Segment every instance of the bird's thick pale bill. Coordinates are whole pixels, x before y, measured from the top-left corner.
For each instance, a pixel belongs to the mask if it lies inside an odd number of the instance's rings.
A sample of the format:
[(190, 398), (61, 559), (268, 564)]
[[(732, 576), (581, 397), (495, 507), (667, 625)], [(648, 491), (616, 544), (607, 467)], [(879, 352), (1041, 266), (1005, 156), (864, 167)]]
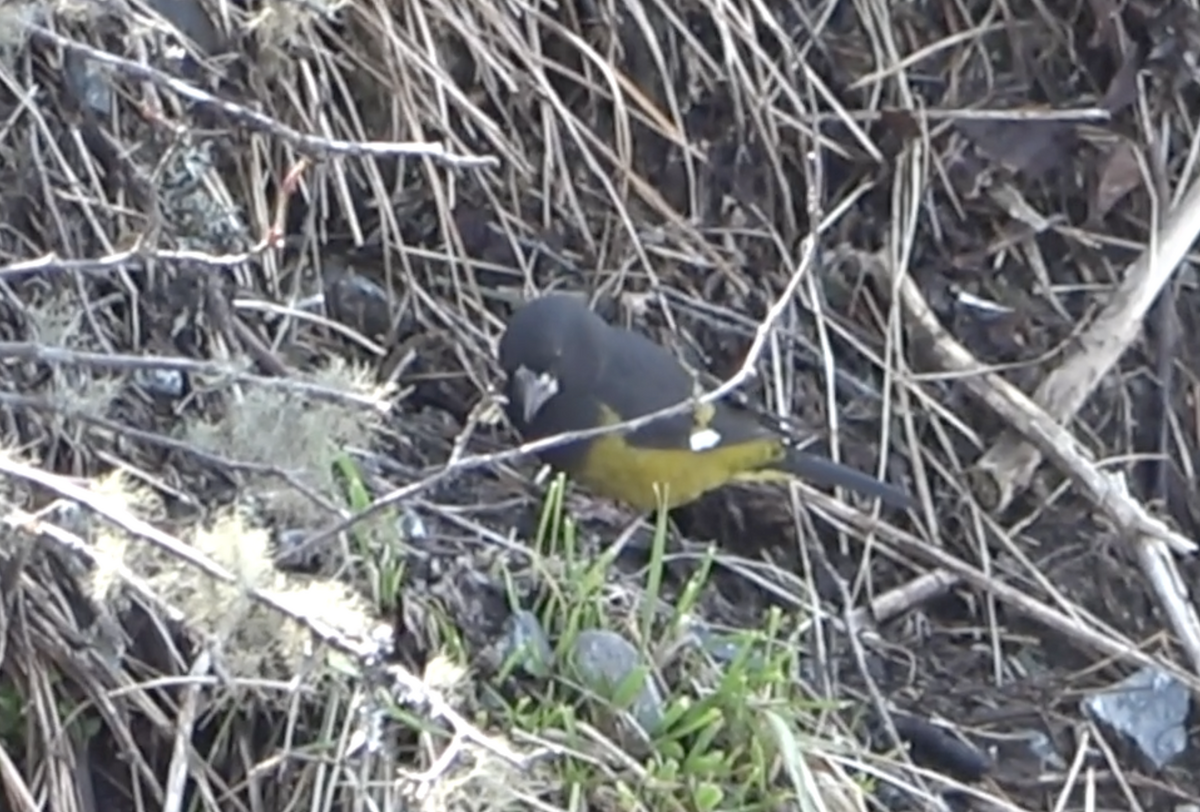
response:
[(526, 424), (530, 423), (546, 402), (556, 395), (558, 391), (558, 381), (554, 376), (548, 373), (537, 374), (522, 365), (514, 374), (515, 392)]

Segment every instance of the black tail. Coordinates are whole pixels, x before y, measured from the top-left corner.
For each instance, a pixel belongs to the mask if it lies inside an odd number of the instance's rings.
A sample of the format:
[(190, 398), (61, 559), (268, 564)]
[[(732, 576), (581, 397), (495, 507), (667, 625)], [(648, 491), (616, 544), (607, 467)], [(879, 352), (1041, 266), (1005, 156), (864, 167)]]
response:
[(868, 496), (877, 497), (887, 505), (901, 509), (907, 509), (915, 506), (915, 500), (903, 489), (857, 470), (834, 462), (828, 458), (788, 448), (783, 460), (771, 467), (823, 486), (848, 488)]

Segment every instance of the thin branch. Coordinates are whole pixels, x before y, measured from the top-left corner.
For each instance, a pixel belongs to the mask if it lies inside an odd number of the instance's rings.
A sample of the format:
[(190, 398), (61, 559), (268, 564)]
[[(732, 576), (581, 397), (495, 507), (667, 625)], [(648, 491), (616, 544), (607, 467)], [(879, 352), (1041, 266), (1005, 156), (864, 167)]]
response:
[[(1200, 183), (1198, 179), (1164, 222), (1160, 234), (1152, 236), (1146, 249), (1126, 270), (1122, 281), (1107, 304), (1087, 330), (1073, 339), (1070, 350), (1059, 366), (1045, 377), (1034, 393), (1032, 401), (1040, 411), (1059, 423), (1068, 422), (1092, 394), (1099, 383), (1141, 333), (1146, 314), (1181, 264), (1200, 232)], [(1009, 431), (978, 461), (978, 469), (991, 475), (997, 490), (994, 508), (1003, 510), (1018, 490), (1026, 486), (1041, 460), (1041, 453), (1036, 445), (1026, 442), (1017, 431)]]
[(219, 110), (251, 131), (265, 133), (281, 139), (307, 154), (324, 156), (338, 154), (359, 157), (383, 157), (395, 155), (414, 158), (429, 158), (459, 169), (499, 165), (499, 159), (493, 156), (460, 156), (449, 153), (444, 144), (436, 142), (359, 142), (319, 137), (298, 131), (269, 116), (252, 110), (242, 105), (221, 99), (153, 67), (135, 62), (76, 41), (40, 26), (30, 24), (27, 29), (33, 36), (111, 67), (131, 77), (151, 82), (195, 103)]

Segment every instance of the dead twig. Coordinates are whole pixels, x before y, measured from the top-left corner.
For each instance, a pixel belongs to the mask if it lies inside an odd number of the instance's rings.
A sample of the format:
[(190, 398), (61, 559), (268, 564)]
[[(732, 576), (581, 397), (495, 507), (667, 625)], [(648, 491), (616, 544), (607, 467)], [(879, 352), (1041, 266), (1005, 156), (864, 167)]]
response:
[(314, 155), (344, 155), (373, 158), (389, 156), (401, 156), (415, 158), (428, 158), (459, 169), (499, 165), (499, 159), (492, 156), (460, 156), (449, 153), (444, 144), (433, 142), (399, 142), (351, 141), (320, 137), (300, 132), (267, 115), (253, 111), (242, 105), (219, 98), (150, 66), (129, 60), (79, 42), (37, 25), (29, 25), (28, 30), (33, 36), (112, 67), (132, 77), (152, 82), (198, 104), (218, 109), (250, 130), (269, 134), (286, 142), (303, 152)]
[[(1046, 376), (1033, 395), (1032, 402), (1044, 415), (1061, 424), (1070, 420), (1141, 332), (1145, 316), (1200, 234), (1200, 181), (1196, 181), (1163, 223), (1160, 234), (1152, 237), (1144, 252), (1126, 269), (1123, 281), (1087, 330), (1076, 336), (1061, 365)], [(990, 476), (997, 488), (993, 508), (1003, 509), (1018, 491), (1026, 486), (1041, 460), (1042, 452), (1023, 431), (1015, 429), (1004, 434), (978, 461), (978, 469)]]
[(183, 357), (155, 356), (137, 356), (88, 352), (44, 345), (33, 342), (0, 342), (0, 359), (16, 359), (71, 366), (83, 366), (102, 369), (135, 370), (171, 370), (211, 376), (228, 380), (284, 389), (295, 393), (350, 405), (385, 414), (391, 408), (384, 400), (363, 396), (314, 383), (285, 377), (266, 377), (243, 372), (227, 364), (200, 361)]
[(920, 332), (945, 370), (959, 374), (969, 390), (1009, 423), (1011, 427), (1053, 460), (1132, 541), (1143, 569), (1170, 618), (1172, 627), (1182, 640), (1194, 667), (1200, 672), (1200, 620), (1188, 597), (1188, 590), (1170, 552), (1196, 553), (1197, 543), (1170, 529), (1130, 495), (1121, 477), (1101, 471), (1078, 444), (1072, 434), (998, 374), (988, 370), (942, 327), (913, 280), (906, 275), (893, 278), (882, 262), (867, 257), (867, 263), (898, 296), (908, 316), (908, 324)]
[(1151, 667), (1169, 674), (1182, 682), (1192, 690), (1200, 690), (1200, 677), (1187, 669), (1162, 657), (1155, 657), (1143, 651), (1125, 635), (1094, 618), (1085, 620), (1089, 614), (1080, 608), (1068, 614), (1039, 600), (1026, 589), (984, 572), (943, 549), (928, 543), (925, 539), (886, 523), (872, 522), (847, 504), (830, 499), (814, 503), (817, 512), (840, 529), (853, 529), (861, 533), (870, 531), (876, 535), (878, 545), (887, 544), (912, 557), (960, 578), (968, 585), (993, 597), (1029, 619), (1116, 660), (1137, 667)]
[(94, 258), (64, 259), (52, 252), (33, 259), (19, 261), (0, 266), (0, 279), (31, 274), (80, 273), (104, 276), (126, 268), (140, 268), (152, 263), (173, 264), (194, 264), (210, 269), (232, 268), (254, 260), (272, 247), (272, 243), (264, 241), (244, 252), (229, 254), (216, 254), (205, 251), (156, 249), (147, 248), (140, 239), (138, 245), (133, 248)]
[[(366, 668), (378, 661), (379, 651), (376, 641), (351, 639), (318, 618), (308, 616), (280, 601), (273, 595), (245, 582), (190, 545), (162, 531), (119, 506), (66, 478), (19, 462), (0, 454), (0, 474), (39, 485), (102, 516), (136, 537), (150, 542), (169, 554), (189, 563), (216, 580), (243, 588), (247, 597), (267, 606), (306, 628), (324, 643), (354, 658)], [(407, 695), (405, 699), (427, 705), (432, 716), (443, 718), (461, 735), (514, 765), (524, 765), (523, 758), (481, 731), (455, 710), (439, 692), (430, 688), (418, 677), (399, 665), (390, 665), (382, 669)]]

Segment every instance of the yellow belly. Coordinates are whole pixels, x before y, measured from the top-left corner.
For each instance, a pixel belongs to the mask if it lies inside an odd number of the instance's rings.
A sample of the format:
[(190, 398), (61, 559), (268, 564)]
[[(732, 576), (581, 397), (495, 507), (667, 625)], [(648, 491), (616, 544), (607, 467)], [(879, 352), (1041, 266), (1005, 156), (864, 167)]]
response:
[(574, 479), (596, 494), (625, 503), (640, 511), (651, 512), (663, 504), (670, 509), (689, 503), (704, 494), (770, 463), (780, 455), (777, 444), (767, 441), (715, 448), (701, 452), (683, 449), (640, 448), (629, 445), (621, 435), (604, 435), (594, 441), (587, 452), (584, 466), (572, 473)]

